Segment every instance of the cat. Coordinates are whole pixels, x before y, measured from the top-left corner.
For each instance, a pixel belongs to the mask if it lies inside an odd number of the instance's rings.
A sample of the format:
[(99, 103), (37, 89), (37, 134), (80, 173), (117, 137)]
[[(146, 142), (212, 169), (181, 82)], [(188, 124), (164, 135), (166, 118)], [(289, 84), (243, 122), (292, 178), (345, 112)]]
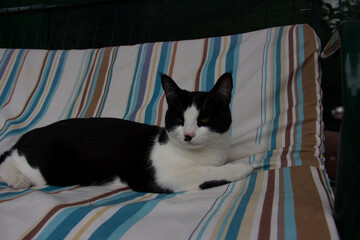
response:
[(225, 163), (229, 152), (231, 117), (231, 112), (229, 107), (233, 85), (231, 73), (224, 73), (209, 92), (196, 91), (192, 92), (180, 89), (172, 78), (164, 74), (161, 75), (161, 81), (165, 94), (168, 107), (165, 116), (165, 127), (161, 127), (112, 118), (94, 118), (72, 119), (63, 120), (44, 127), (32, 130), (22, 136), (12, 148), (0, 157), (0, 175), (13, 189), (24, 189), (36, 185), (53, 185), (57, 186), (114, 184), (120, 187), (127, 186), (136, 191), (143, 192), (166, 193), (189, 191), (209, 188), (239, 180), (247, 176), (254, 170), (250, 164), (239, 162), (235, 164)]

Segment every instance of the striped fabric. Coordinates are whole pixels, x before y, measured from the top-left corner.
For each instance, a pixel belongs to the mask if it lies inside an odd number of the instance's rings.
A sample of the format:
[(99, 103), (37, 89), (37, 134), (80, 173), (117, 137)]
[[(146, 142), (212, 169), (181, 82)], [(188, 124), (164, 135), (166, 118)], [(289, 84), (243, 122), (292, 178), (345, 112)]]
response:
[[(4, 239), (143, 239), (314, 239), (337, 239), (336, 227), (331, 215), (331, 211), (333, 202), (325, 174), (316, 167), (288, 167), (255, 173), (243, 180), (227, 185), (206, 190), (185, 193), (163, 194), (138, 193), (127, 189), (112, 189), (108, 187), (80, 187), (76, 186), (64, 188), (47, 187), (40, 189), (35, 188), (16, 192), (8, 189), (3, 185), (0, 194), (1, 223), (0, 228)], [(14, 219), (14, 213), (19, 215)]]
[(254, 143), (262, 144), (267, 151), (240, 160), (253, 164), (257, 170), (246, 179), (224, 186), (203, 191), (162, 195), (135, 192), (129, 189), (116, 189), (104, 186), (98, 187), (85, 187), (75, 186), (60, 188), (51, 186), (18, 191), (7, 188), (5, 183), (0, 183), (0, 231), (6, 239), (89, 239), (118, 238), (131, 239), (236, 239), (305, 239), (315, 232), (322, 239), (338, 239), (331, 213), (332, 205), (332, 195), (322, 163), (322, 114), (319, 63), (318, 59), (319, 43), (314, 31), (307, 25), (293, 25), (262, 30), (244, 34), (194, 40), (149, 43), (136, 45), (83, 50), (58, 50), (0, 49), (0, 152), (6, 151), (24, 132), (62, 119), (90, 117), (114, 117), (161, 126), (167, 106), (160, 81), (160, 73), (165, 73), (173, 77), (180, 87), (190, 90), (207, 91), (224, 72), (231, 72), (234, 80), (233, 98), (231, 105), (233, 118), (232, 131), (232, 148)]

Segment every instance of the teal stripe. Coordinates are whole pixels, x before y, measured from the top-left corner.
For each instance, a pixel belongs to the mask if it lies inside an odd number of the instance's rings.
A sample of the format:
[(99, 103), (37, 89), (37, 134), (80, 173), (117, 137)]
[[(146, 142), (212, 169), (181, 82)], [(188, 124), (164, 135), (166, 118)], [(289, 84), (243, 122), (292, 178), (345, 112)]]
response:
[(220, 52), (221, 44), (221, 37), (217, 37), (215, 38), (210, 38), (210, 43), (208, 48), (208, 52), (209, 51), (207, 60), (204, 65), (202, 72), (201, 81), (201, 86), (200, 90), (203, 91), (210, 91), (214, 85), (215, 67), (216, 61), (218, 58)]
[(236, 208), (239, 203), (239, 198), (240, 200), (242, 196), (243, 198), (244, 193), (246, 190), (248, 186), (248, 183), (250, 179), (250, 177), (248, 177), (244, 179), (244, 183), (242, 188), (240, 192), (236, 198), (233, 204), (227, 214), (225, 218), (224, 219), (223, 223), (220, 228), (217, 237), (217, 239), (222, 239), (222, 237), (225, 231), (227, 225), (230, 220), (231, 216), (234, 212)]
[(139, 193), (132, 191), (127, 191), (115, 195), (108, 198), (102, 199), (89, 205), (85, 205), (66, 208), (57, 214), (46, 226), (41, 232), (38, 239), (64, 239), (69, 232), (88, 214), (94, 209), (99, 207), (103, 207), (120, 204), (127, 202), (142, 196), (146, 193)]
[(208, 227), (209, 224), (220, 209), (224, 203), (224, 202), (229, 196), (233, 191), (235, 187), (236, 183), (232, 183), (231, 186), (231, 188), (228, 193), (224, 196), (223, 196), (221, 200), (217, 206), (217, 208), (215, 209), (211, 215), (207, 220), (200, 231), (196, 239), (200, 240), (202, 238), (205, 231)]
[[(32, 192), (35, 190), (29, 189), (25, 189), (21, 191), (11, 192), (0, 193), (0, 200), (8, 200), (14, 198), (19, 197), (23, 195), (30, 193), (28, 192)], [(7, 184), (2, 182), (0, 190), (1, 189), (5, 189), (9, 188)]]
[[(265, 61), (263, 69), (264, 69), (264, 75), (262, 81), (263, 91), (262, 95), (263, 105), (263, 116), (262, 121), (263, 121), (260, 128), (260, 135), (259, 139), (262, 139), (263, 132), (265, 125), (267, 122), (267, 102), (268, 80), (268, 72), (267, 67), (269, 64), (269, 60), (268, 62), (269, 57), (271, 42), (272, 29), (269, 29), (267, 32), (268, 41), (266, 43), (266, 48), (265, 52), (264, 61)], [(267, 138), (266, 143), (267, 151), (264, 152), (262, 157), (263, 161), (259, 161), (259, 167), (263, 167), (264, 166), (264, 162), (268, 153), (270, 144), (268, 139)]]
[(147, 215), (157, 204), (163, 200), (171, 198), (175, 196), (180, 193), (175, 194), (160, 194), (154, 199), (138, 202), (128, 204), (119, 209), (112, 217), (105, 222), (93, 233), (89, 239), (118, 239), (122, 236), (137, 222)]
[[(297, 82), (298, 104), (298, 121), (296, 129), (296, 141), (294, 154), (295, 164), (296, 166), (300, 166), (302, 163), (300, 156), (301, 147), (302, 141), (302, 126), (304, 119), (304, 111), (303, 113), (304, 103), (303, 91), (302, 82), (302, 71), (298, 69), (297, 74)], [(305, 61), (304, 52), (304, 46), (303, 25), (300, 25), (298, 30), (299, 36), (299, 65), (301, 66), (303, 65)]]
[[(272, 29), (268, 29), (267, 32), (267, 39), (265, 43), (264, 49), (263, 62), (263, 66), (262, 87), (262, 105), (263, 103), (262, 110), (262, 120), (261, 118), (262, 123), (260, 127), (259, 139), (258, 143), (260, 143), (263, 135), (264, 127), (267, 122), (267, 96), (268, 74), (267, 67), (269, 63), (268, 61), (269, 57), (269, 51), (272, 33)], [(262, 168), (263, 164), (264, 166), (264, 161), (266, 159), (267, 151), (264, 151), (262, 158), (263, 160), (259, 161), (259, 165), (258, 166)], [(269, 142), (267, 141), (266, 145), (267, 149), (268, 150)]]
[[(57, 51), (50, 51), (49, 58), (44, 69), (42, 77), (41, 82), (34, 95), (30, 102), (29, 106), (21, 117), (12, 121), (7, 122), (6, 126), (0, 135), (4, 135), (3, 136), (0, 141), (1, 141), (7, 137), (19, 134), (26, 132), (36, 125), (45, 114), (47, 111), (53, 97), (54, 96), (62, 75), (64, 66), (68, 55), (68, 51), (62, 51), (55, 75), (52, 81), (49, 92), (46, 93), (46, 97), (44, 102), (39, 111), (35, 116), (31, 116), (33, 112), (38, 105), (39, 101), (44, 93), (46, 85), (49, 80), (50, 71), (53, 66), (53, 62)], [(11, 125), (21, 124), (30, 118), (32, 119), (29, 124), (23, 127), (13, 129), (8, 132), (6, 132)]]
[(3, 69), (5, 64), (7, 65), (5, 66), (7, 66), (10, 59), (12, 55), (15, 51), (15, 49), (5, 49), (5, 50), (1, 58), (0, 63), (0, 72), (2, 72), (6, 69)]
[(294, 200), (290, 168), (288, 167), (281, 169), (283, 170), (284, 192), (284, 223), (285, 239), (293, 240), (297, 240), (296, 227), (295, 217), (294, 204)]
[[(239, 63), (240, 53), (240, 46), (242, 42), (242, 35), (240, 34), (238, 35), (232, 35), (231, 38), (229, 49), (228, 49), (226, 57), (226, 61), (225, 72), (230, 73), (232, 73), (233, 83), (232, 97), (234, 94), (236, 89), (237, 77), (237, 71)], [(232, 109), (233, 100), (230, 104), (230, 109)]]
[(17, 55), (14, 65), (12, 68), (9, 78), (8, 78), (4, 88), (3, 89), (0, 96), (0, 110), (3, 106), (6, 102), (7, 102), (14, 87), (16, 81), (16, 76), (18, 75), (20, 67), (23, 61), (25, 56), (26, 50), (22, 49), (21, 49)]
[(89, 68), (92, 57), (94, 50), (88, 50), (84, 52), (80, 66), (74, 86), (62, 113), (59, 117), (58, 120), (60, 120), (66, 118), (70, 118), (72, 114), (76, 100), (80, 94), (82, 86), (83, 86), (85, 79), (85, 77), (88, 73)]
[[(140, 62), (141, 62), (144, 44), (141, 44), (139, 47), (135, 67), (133, 79), (130, 90), (129, 94), (128, 101), (124, 116), (123, 117), (124, 119), (128, 119), (129, 117), (130, 108), (131, 108), (133, 104), (135, 108), (136, 103), (133, 103), (133, 98), (135, 85), (137, 80), (137, 75), (141, 75), (141, 71), (139, 71), (139, 68), (141, 64)], [(146, 53), (146, 50), (145, 51)]]
[(254, 173), (250, 175), (250, 177), (249, 184), (247, 188), (246, 192), (241, 199), (233, 217), (226, 235), (225, 239), (233, 239), (235, 235), (237, 237), (240, 229), (240, 226), (244, 217), (249, 201), (254, 190), (257, 177), (257, 173)]
[[(178, 194), (160, 194), (154, 199), (146, 201), (131, 204), (127, 205), (118, 211), (116, 214), (117, 219), (115, 219), (115, 214), (113, 219), (115, 226), (118, 226), (116, 230), (109, 236), (108, 240), (116, 240), (120, 238), (132, 227), (138, 222), (151, 212), (161, 201), (172, 198)], [(121, 221), (122, 223), (120, 226), (116, 224), (120, 223)]]
[(156, 124), (157, 117), (157, 113), (159, 102), (163, 94), (163, 91), (161, 83), (161, 76), (160, 74), (164, 73), (164, 74), (168, 73), (170, 61), (171, 61), (172, 50), (173, 46), (173, 42), (164, 42), (162, 44), (160, 58), (158, 65), (158, 69), (155, 82), (154, 91), (152, 95), (152, 97), (146, 109), (145, 114), (145, 119), (144, 123), (154, 125)]
[[(81, 93), (83, 93), (83, 88), (86, 83), (87, 78), (92, 64), (95, 51), (96, 50), (90, 50), (90, 51), (86, 53), (86, 62), (84, 74), (82, 76), (80, 86), (78, 87), (77, 92), (74, 98), (73, 99), (71, 106), (69, 110), (66, 118), (70, 118), (72, 114), (73, 114), (77, 99), (80, 97), (81, 97)], [(80, 71), (84, 68), (81, 68), (78, 74), (80, 74), (78, 77), (81, 77), (81, 74), (84, 71)]]

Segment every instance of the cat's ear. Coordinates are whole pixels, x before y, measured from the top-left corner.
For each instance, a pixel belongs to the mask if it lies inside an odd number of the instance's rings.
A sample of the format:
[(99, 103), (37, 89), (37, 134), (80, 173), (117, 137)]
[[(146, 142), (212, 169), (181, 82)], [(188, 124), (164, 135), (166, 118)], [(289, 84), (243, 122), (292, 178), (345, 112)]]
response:
[(210, 93), (210, 97), (214, 97), (216, 100), (220, 102), (225, 106), (229, 105), (231, 101), (231, 94), (233, 86), (233, 84), (232, 75), (229, 73), (224, 73), (217, 81), (213, 88), (211, 89)]
[(166, 97), (167, 103), (169, 104), (173, 102), (178, 100), (179, 94), (181, 90), (177, 85), (174, 80), (170, 77), (164, 74), (162, 74), (161, 77), (161, 81)]

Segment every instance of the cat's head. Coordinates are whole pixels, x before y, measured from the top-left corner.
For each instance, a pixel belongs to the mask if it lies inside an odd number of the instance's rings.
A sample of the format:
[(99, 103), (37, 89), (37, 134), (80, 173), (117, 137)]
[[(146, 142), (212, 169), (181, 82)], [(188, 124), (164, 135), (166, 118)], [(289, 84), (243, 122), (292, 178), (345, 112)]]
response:
[(223, 134), (228, 133), (231, 123), (231, 112), (229, 106), (231, 99), (231, 93), (233, 86), (231, 74), (225, 72), (217, 81), (213, 88), (208, 92), (192, 92), (180, 89), (174, 81), (168, 75), (162, 75), (161, 79), (163, 88), (165, 92), (168, 108), (165, 118), (165, 127), (171, 140), (176, 144), (191, 149), (197, 149), (202, 147), (208, 145), (209, 141), (214, 141)]

